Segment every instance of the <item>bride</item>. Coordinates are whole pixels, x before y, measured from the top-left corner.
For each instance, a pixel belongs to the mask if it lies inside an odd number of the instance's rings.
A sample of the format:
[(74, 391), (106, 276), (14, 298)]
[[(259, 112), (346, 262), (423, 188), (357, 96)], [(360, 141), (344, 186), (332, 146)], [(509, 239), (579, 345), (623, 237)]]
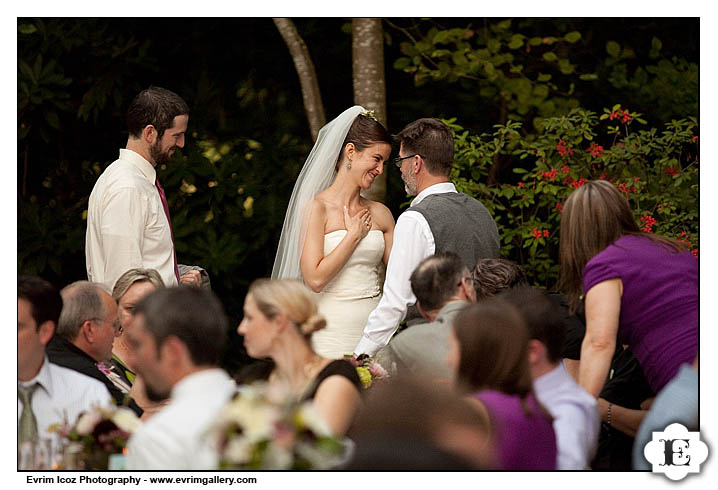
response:
[(392, 243), (394, 224), (393, 216), (383, 204), (365, 199), (360, 194), (361, 190), (370, 188), (375, 178), (380, 175), (391, 153), (391, 136), (372, 114), (359, 106), (353, 106), (323, 127), (295, 185), (286, 215), (271, 277), (275, 279), (302, 279), (317, 295), (319, 313), (327, 319), (327, 327), (312, 337), (312, 348), (322, 356), (335, 359), (351, 353), (362, 335), (368, 315), (377, 305), (381, 296), (381, 268), (387, 263)]

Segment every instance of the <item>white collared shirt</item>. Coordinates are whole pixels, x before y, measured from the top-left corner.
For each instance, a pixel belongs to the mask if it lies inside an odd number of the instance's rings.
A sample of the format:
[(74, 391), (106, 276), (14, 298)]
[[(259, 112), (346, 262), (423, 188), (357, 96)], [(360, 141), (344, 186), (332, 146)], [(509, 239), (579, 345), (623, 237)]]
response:
[(151, 268), (157, 270), (167, 287), (177, 284), (174, 267), (174, 248), (169, 224), (155, 183), (156, 175), (155, 168), (146, 160), (134, 151), (121, 148), (119, 159), (109, 165), (98, 179), (89, 198), (87, 218), (86, 247), (86, 267), (89, 281), (103, 284), (111, 291), (117, 279), (130, 268)]
[[(28, 387), (37, 383), (41, 386), (35, 390), (31, 400), (32, 409), (37, 422), (38, 436), (42, 438), (51, 438), (48, 428), (53, 424), (62, 423), (73, 425), (76, 421), (78, 416), (96, 406), (108, 406), (112, 404), (112, 397), (102, 382), (73, 370), (53, 364), (45, 357), (43, 364), (39, 372), (32, 380), (25, 382), (18, 381), (18, 386)], [(18, 397), (18, 425), (23, 409), (23, 404)]]
[(169, 403), (144, 423), (130, 438), (127, 448), (126, 469), (131, 470), (208, 470), (217, 469), (218, 455), (206, 433), (222, 408), (229, 403), (236, 390), (235, 383), (223, 369), (213, 368), (200, 371), (185, 377), (173, 387)]
[(567, 372), (562, 362), (551, 371), (533, 380), (534, 391), (537, 398), (553, 417), (553, 425), (556, 436), (557, 450), (557, 470), (582, 470), (588, 468), (597, 448), (600, 425), (600, 419), (597, 409), (596, 399), (587, 393)]
[(388, 343), (401, 322), (405, 317), (409, 306), (416, 302), (409, 279), (412, 272), (421, 261), (435, 253), (435, 241), (428, 223), (422, 214), (410, 209), (431, 194), (457, 192), (453, 183), (446, 182), (433, 185), (420, 192), (411, 203), (410, 208), (398, 217), (394, 231), (392, 248), (387, 266), (383, 295), (379, 303), (369, 316), (362, 337), (354, 350), (356, 354), (366, 353), (372, 356)]

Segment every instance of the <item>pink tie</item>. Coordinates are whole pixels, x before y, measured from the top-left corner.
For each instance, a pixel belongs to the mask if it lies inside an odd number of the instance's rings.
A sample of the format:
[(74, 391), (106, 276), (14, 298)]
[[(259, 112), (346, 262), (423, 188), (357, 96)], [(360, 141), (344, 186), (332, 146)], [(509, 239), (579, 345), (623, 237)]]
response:
[(177, 263), (176, 255), (176, 251), (174, 245), (174, 240), (173, 235), (170, 215), (167, 200), (163, 189), (157, 178), (156, 179), (155, 184), (162, 202), (163, 207), (170, 229), (171, 237), (173, 245), (174, 271), (179, 285), (180, 279)]

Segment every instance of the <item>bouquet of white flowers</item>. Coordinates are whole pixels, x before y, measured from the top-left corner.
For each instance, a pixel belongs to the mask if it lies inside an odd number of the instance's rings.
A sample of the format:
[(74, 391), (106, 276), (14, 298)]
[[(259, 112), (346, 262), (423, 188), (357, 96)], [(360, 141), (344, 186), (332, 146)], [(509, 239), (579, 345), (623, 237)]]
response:
[(345, 459), (346, 443), (332, 436), (327, 425), (315, 412), (309, 402), (297, 403), (288, 391), (262, 383), (242, 387), (237, 395), (222, 411), (209, 433), (219, 450), (219, 469), (266, 469), (277, 470), (330, 469)]
[(91, 410), (82, 414), (73, 426), (58, 426), (54, 428), (67, 444), (79, 447), (81, 469), (94, 470), (109, 470), (110, 456), (123, 454), (129, 437), (141, 423), (139, 419), (133, 411), (125, 407), (95, 407)]

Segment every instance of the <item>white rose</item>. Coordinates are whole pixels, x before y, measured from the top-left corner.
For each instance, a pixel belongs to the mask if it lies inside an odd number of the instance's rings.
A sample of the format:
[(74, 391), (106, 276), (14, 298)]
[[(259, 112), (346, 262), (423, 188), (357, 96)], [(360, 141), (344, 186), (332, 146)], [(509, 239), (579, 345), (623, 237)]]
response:
[(140, 420), (132, 410), (124, 407), (119, 407), (114, 413), (111, 418), (111, 421), (120, 429), (129, 433), (133, 433), (138, 428), (141, 423)]
[(244, 464), (249, 462), (252, 450), (252, 445), (243, 437), (232, 437), (225, 448), (223, 456), (225, 460), (233, 464)]
[(75, 428), (78, 433), (83, 436), (90, 434), (94, 429), (97, 424), (102, 420), (102, 412), (98, 409), (94, 409), (87, 412), (83, 413), (78, 420)]

